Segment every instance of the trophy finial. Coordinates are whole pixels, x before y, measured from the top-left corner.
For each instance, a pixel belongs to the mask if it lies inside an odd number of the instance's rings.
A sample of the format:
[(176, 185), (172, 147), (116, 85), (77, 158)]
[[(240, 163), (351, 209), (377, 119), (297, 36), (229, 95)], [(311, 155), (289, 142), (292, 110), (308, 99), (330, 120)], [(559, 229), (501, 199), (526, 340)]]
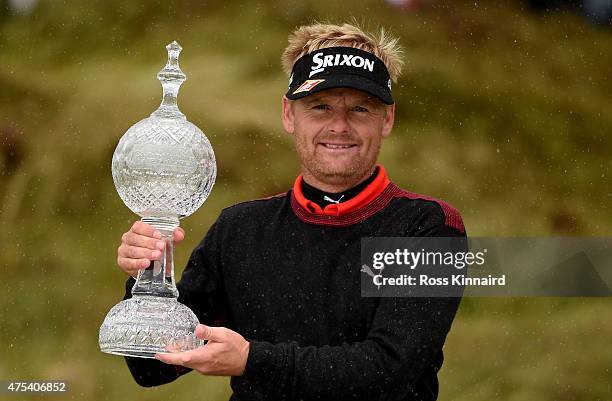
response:
[(185, 118), (184, 114), (179, 109), (177, 103), (178, 92), (181, 85), (186, 79), (186, 75), (181, 71), (178, 61), (179, 54), (183, 49), (176, 40), (166, 46), (168, 54), (168, 59), (166, 64), (162, 70), (156, 76), (161, 83), (163, 90), (163, 97), (162, 102), (158, 109), (152, 113), (152, 116), (171, 118)]
[(182, 49), (182, 48), (179, 43), (175, 40), (174, 41), (166, 46), (167, 50), (169, 51), (173, 51), (175, 50), (179, 52), (179, 54)]

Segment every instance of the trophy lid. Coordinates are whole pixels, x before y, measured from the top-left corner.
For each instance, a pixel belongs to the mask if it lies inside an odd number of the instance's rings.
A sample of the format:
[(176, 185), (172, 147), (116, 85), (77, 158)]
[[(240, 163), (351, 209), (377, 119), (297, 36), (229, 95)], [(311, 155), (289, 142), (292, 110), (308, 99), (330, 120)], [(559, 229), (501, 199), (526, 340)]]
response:
[(158, 72), (157, 77), (161, 84), (163, 89), (163, 98), (161, 103), (157, 110), (152, 113), (150, 117), (171, 118), (177, 118), (186, 119), (185, 115), (179, 110), (177, 103), (178, 92), (181, 85), (186, 79), (186, 76), (180, 68), (178, 58), (182, 48), (176, 40), (166, 46), (168, 54), (168, 60), (163, 69)]

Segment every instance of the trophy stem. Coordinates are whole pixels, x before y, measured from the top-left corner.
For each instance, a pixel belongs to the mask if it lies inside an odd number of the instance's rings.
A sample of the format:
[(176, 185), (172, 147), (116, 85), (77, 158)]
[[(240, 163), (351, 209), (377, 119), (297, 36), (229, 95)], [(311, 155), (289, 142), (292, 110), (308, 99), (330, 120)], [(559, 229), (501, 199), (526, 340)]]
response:
[(173, 238), (172, 236), (174, 228), (178, 227), (178, 220), (164, 218), (144, 217), (141, 220), (146, 223), (153, 225), (160, 232), (162, 236), (161, 240), (165, 242), (165, 246), (159, 259), (152, 262), (148, 268), (139, 271), (135, 284), (132, 289), (132, 296), (151, 296), (171, 298), (178, 298), (178, 291), (176, 287), (174, 275), (173, 250)]
[(174, 228), (178, 227), (178, 218), (169, 218), (143, 217), (142, 221), (154, 226), (159, 230), (166, 245), (159, 260), (154, 261), (148, 269), (140, 270), (135, 284), (132, 289), (133, 297), (125, 300), (114, 306), (107, 315), (100, 329), (99, 338), (100, 349), (104, 352), (117, 355), (145, 358), (154, 358), (156, 353), (174, 352), (192, 350), (206, 343), (195, 336), (195, 329), (198, 323), (198, 318), (188, 307), (178, 302), (178, 291), (175, 285), (173, 267), (173, 242), (172, 235)]

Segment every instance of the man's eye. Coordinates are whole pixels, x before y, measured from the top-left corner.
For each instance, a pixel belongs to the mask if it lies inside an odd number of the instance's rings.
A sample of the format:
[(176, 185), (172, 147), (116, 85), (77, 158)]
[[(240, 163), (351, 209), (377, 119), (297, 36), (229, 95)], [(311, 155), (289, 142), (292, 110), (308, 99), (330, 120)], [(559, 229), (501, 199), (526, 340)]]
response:
[(359, 112), (366, 112), (370, 111), (366, 108), (361, 106), (357, 106), (353, 108), (354, 111)]
[(320, 104), (313, 106), (313, 109), (322, 110), (328, 110), (329, 108), (330, 107), (326, 104)]

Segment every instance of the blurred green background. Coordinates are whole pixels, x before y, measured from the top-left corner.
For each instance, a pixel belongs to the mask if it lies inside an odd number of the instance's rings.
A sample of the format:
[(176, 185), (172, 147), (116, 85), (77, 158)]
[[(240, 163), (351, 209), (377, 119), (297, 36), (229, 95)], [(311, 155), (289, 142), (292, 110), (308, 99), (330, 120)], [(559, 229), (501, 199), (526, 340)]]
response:
[[(56, 400), (226, 400), (230, 392), (227, 380), (191, 374), (160, 388), (142, 389), (133, 382), (121, 358), (100, 353), (97, 343), (98, 329), (108, 310), (122, 298), (125, 277), (114, 264), (121, 235), (135, 219), (116, 194), (110, 171), (111, 156), (120, 137), (134, 123), (150, 114), (159, 104), (162, 90), (155, 76), (166, 61), (165, 45), (176, 38), (184, 48), (180, 63), (188, 78), (179, 95), (180, 109), (207, 134), (216, 152), (219, 174), (210, 198), (196, 214), (182, 221), (189, 237), (175, 252), (179, 276), (188, 255), (223, 208), (240, 201), (288, 190), (299, 170), (291, 142), (280, 125), (280, 99), (287, 85), (279, 61), (288, 34), (297, 26), (317, 20), (342, 22), (354, 17), (370, 30), (383, 25), (400, 37), (405, 50), (406, 72), (393, 90), (398, 106), (396, 126), (380, 157), (394, 181), (404, 188), (445, 199), (460, 210), (471, 236), (610, 236), (612, 188), (610, 184), (612, 147), (612, 32), (569, 12), (534, 13), (521, 2), (477, 1), (441, 2), (414, 10), (398, 10), (381, 1), (329, 2), (274, 1), (264, 2), (188, 1), (150, 2), (45, 0), (28, 13), (9, 12), (4, 1), (0, 13), (0, 255), (2, 281), (0, 303), (0, 380), (68, 380), (71, 392)], [(446, 361), (441, 372), (441, 400), (612, 400), (612, 302), (608, 299), (466, 299), (463, 303), (445, 347)]]

